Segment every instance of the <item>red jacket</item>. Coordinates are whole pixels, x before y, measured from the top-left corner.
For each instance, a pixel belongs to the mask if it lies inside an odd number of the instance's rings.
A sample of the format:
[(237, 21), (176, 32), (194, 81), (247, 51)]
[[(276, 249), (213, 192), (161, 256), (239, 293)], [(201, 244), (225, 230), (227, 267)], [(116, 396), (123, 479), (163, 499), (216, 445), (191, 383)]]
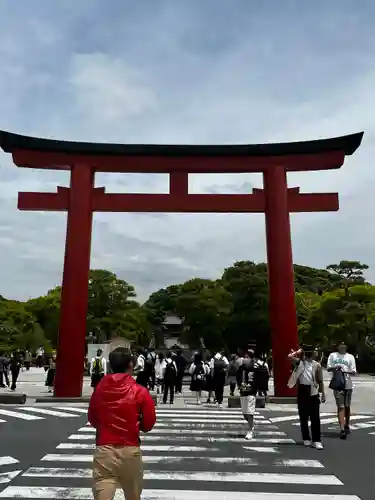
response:
[(98, 385), (91, 398), (88, 414), (88, 419), (91, 425), (97, 429), (97, 445), (140, 446), (139, 431), (147, 432), (152, 429), (156, 421), (155, 407), (151, 396), (147, 389), (142, 386), (138, 385), (130, 375), (122, 373), (109, 374), (104, 377)]

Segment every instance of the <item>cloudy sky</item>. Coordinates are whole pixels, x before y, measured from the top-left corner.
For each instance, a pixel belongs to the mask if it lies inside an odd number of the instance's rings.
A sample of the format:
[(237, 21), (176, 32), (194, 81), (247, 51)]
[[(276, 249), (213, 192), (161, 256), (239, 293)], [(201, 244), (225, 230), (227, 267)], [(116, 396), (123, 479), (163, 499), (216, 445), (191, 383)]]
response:
[[(371, 0), (314, 0), (140, 0), (60, 0), (0, 0), (0, 128), (22, 134), (70, 140), (136, 143), (251, 143), (304, 140), (334, 136), (365, 130), (362, 146), (339, 171), (289, 174), (289, 186), (300, 186), (304, 192), (340, 191), (339, 213), (292, 215), (294, 262), (319, 267), (344, 259), (360, 260), (371, 266), (368, 277), (375, 280), (375, 264), (373, 216), (375, 209), (375, 2)], [(265, 260), (264, 216), (260, 215), (229, 215), (95, 214), (91, 268), (109, 269), (135, 285), (141, 300), (158, 288), (197, 276), (216, 277), (237, 259)], [(20, 300), (42, 294), (61, 282), (66, 221), (66, 214), (17, 212), (17, 191), (54, 191), (57, 185), (68, 185), (68, 174), (15, 168), (9, 156), (0, 152), (0, 294)], [(263, 184), (258, 174), (189, 176), (190, 192), (244, 193)], [(100, 175), (96, 179), (96, 186), (106, 185), (108, 192), (167, 192), (168, 180), (164, 175)]]

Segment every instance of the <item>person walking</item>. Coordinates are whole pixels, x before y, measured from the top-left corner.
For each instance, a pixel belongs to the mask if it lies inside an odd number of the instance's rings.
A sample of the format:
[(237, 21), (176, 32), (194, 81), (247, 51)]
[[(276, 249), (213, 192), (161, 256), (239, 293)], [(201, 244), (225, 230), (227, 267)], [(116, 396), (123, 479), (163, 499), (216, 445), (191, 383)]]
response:
[(37, 349), (36, 354), (36, 366), (39, 368), (43, 367), (44, 361), (44, 357), (45, 353), (44, 348), (42, 345)]
[(24, 366), (26, 369), (26, 371), (28, 371), (30, 370), (32, 358), (31, 353), (29, 350), (25, 350), (24, 359)]
[(242, 413), (244, 418), (248, 424), (248, 431), (245, 437), (246, 440), (252, 440), (254, 436), (254, 425), (255, 423), (254, 418), (256, 410), (256, 396), (258, 389), (256, 385), (256, 370), (257, 370), (253, 351), (248, 351), (243, 358), (237, 374), (239, 383), (240, 401)]
[(136, 382), (141, 385), (147, 388), (148, 384), (148, 375), (146, 369), (146, 361), (145, 363), (146, 357), (146, 353), (143, 351), (139, 351), (135, 368), (135, 372), (137, 376), (136, 378)]
[(112, 373), (106, 375), (91, 396), (88, 414), (89, 423), (96, 429), (96, 446), (93, 459), (93, 466), (92, 487), (94, 500), (109, 500), (114, 498), (117, 487), (122, 488), (126, 500), (141, 500), (143, 477), (142, 456), (140, 446), (140, 432), (149, 433), (154, 426), (156, 421), (155, 407), (149, 391), (144, 387), (136, 383), (132, 376), (133, 368), (133, 358), (128, 354), (126, 349), (119, 347), (109, 354), (109, 363)]
[(53, 391), (55, 375), (56, 373), (56, 352), (52, 352), (52, 354), (50, 358), (49, 359), (49, 367), (48, 367), (46, 379), (45, 384), (49, 390), (47, 391), (51, 393)]
[[(314, 349), (310, 346), (305, 346), (303, 350), (293, 351), (289, 354), (288, 358), (295, 362), (295, 367), (288, 382), (288, 387), (292, 388), (297, 386), (297, 402), (302, 438), (303, 442), (305, 446), (311, 446), (319, 450), (323, 449), (323, 445), (321, 441), (320, 402), (320, 398), (319, 394), (321, 394), (321, 402), (325, 402), (326, 399), (323, 378), (323, 371), (321, 366), (318, 362), (314, 360)], [(309, 419), (311, 423), (311, 437), (309, 427)]]
[(9, 360), (6, 355), (2, 352), (0, 352), (0, 387), (2, 388), (9, 387), (8, 368)]
[(177, 375), (177, 367), (175, 361), (173, 361), (172, 356), (170, 352), (168, 352), (163, 362), (162, 367), (162, 376), (164, 384), (163, 399), (163, 404), (167, 404), (168, 393), (171, 406), (174, 402), (174, 394)]
[(228, 368), (227, 375), (227, 382), (229, 386), (230, 392), (230, 396), (234, 396), (235, 391), (237, 382), (237, 374), (239, 367), (239, 365), (237, 359), (237, 357), (234, 353), (231, 357)]
[(212, 373), (211, 372), (211, 363), (213, 358), (212, 356), (208, 356), (204, 361), (206, 373), (205, 387), (204, 388), (207, 392), (207, 398), (206, 403), (208, 404), (215, 403), (214, 389)]
[(227, 368), (229, 364), (228, 359), (225, 357), (224, 352), (218, 352), (211, 361), (211, 365), (210, 367), (213, 379), (213, 383), (215, 394), (215, 399), (218, 407), (222, 408), (223, 399), (225, 382), (226, 382), (226, 376)]
[(103, 355), (103, 351), (100, 349), (98, 349), (95, 357), (91, 361), (90, 365), (91, 387), (95, 390), (97, 386), (102, 379), (107, 373), (107, 364), (106, 360)]
[(180, 349), (177, 353), (175, 361), (176, 363), (177, 369), (176, 388), (175, 386), (176, 394), (182, 394), (183, 377), (184, 377), (187, 361), (185, 357), (183, 355), (181, 350)]
[(160, 394), (161, 391), (162, 393), (164, 388), (163, 379), (163, 372), (162, 368), (164, 357), (163, 353), (159, 353), (157, 356), (155, 363), (155, 378), (156, 384), (157, 394)]
[(327, 370), (332, 373), (332, 379), (330, 383), (330, 388), (333, 389), (335, 399), (337, 408), (337, 415), (340, 428), (340, 438), (345, 440), (350, 431), (350, 426), (351, 404), (353, 388), (352, 380), (352, 376), (357, 373), (355, 359), (353, 355), (347, 352), (347, 347), (344, 342), (340, 342), (337, 347), (337, 351), (330, 354), (327, 363)]
[(189, 369), (189, 373), (191, 376), (190, 390), (195, 393), (196, 397), (196, 401), (197, 405), (201, 405), (201, 400), (202, 392), (205, 388), (206, 378), (210, 371), (208, 365), (204, 362), (200, 353), (196, 353), (194, 356), (194, 360)]
[(267, 361), (266, 362), (266, 357), (261, 355), (257, 358), (256, 363), (257, 370), (256, 371), (256, 375), (257, 379), (256, 383), (259, 396), (263, 396), (266, 401), (267, 397), (269, 388), (269, 381), (270, 373)]
[(11, 374), (11, 390), (14, 391), (16, 390), (16, 386), (18, 378), (22, 364), (22, 360), (21, 355), (19, 349), (17, 349), (11, 356), (9, 363), (9, 366)]

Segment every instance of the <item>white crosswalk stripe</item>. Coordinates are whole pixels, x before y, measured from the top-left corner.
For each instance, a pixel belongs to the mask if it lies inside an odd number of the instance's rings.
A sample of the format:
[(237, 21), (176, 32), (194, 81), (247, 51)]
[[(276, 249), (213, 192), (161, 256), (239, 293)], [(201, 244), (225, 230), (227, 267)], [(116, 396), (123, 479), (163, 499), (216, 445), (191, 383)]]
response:
[[(357, 496), (343, 493), (343, 483), (339, 478), (326, 472), (324, 466), (318, 459), (302, 458), (300, 454), (289, 454), (294, 441), (262, 414), (257, 413), (254, 440), (245, 441), (246, 424), (239, 410), (221, 412), (215, 409), (194, 411), (184, 410), (157, 410), (157, 424), (152, 432), (142, 437), (142, 451), (144, 466), (144, 489), (141, 500), (213, 500), (217, 498), (224, 500), (360, 500)], [(92, 500), (91, 484), (93, 453), (95, 446), (95, 430), (88, 423), (72, 434), (52, 452), (44, 456), (39, 463), (35, 464), (13, 480), (0, 494), (0, 499), (10, 499), (14, 498), (52, 500), (61, 499)], [(123, 493), (118, 490), (114, 499), (123, 500)], [(274, 430), (268, 430), (265, 426), (271, 426)], [(176, 426), (176, 418), (181, 426)]]
[(35, 421), (43, 420), (50, 417), (61, 418), (65, 419), (68, 418), (81, 418), (87, 414), (87, 404), (84, 408), (80, 407), (64, 407), (36, 406), (14, 406), (9, 409), (8, 404), (6, 408), (0, 406), (0, 416), (4, 418), (0, 418), (0, 425), (5, 424), (13, 420)]
[(6, 470), (9, 466), (15, 466), (15, 464), (19, 464), (19, 460), (15, 459), (14, 457), (8, 456), (0, 456), (0, 485), (4, 485), (10, 482), (18, 475), (23, 471), (21, 470), (7, 470), (3, 471), (5, 467)]

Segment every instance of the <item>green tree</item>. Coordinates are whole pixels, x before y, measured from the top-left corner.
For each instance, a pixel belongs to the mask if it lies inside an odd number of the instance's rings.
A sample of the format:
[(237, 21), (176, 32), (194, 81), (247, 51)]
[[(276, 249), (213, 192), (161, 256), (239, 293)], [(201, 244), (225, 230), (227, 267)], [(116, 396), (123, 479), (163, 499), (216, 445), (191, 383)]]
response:
[(123, 322), (124, 315), (129, 307), (129, 300), (135, 297), (134, 287), (125, 281), (118, 278), (114, 273), (104, 270), (91, 270), (89, 275), (88, 298), (87, 332), (91, 332), (95, 335), (99, 342), (110, 340), (119, 324), (120, 318)]
[(195, 278), (186, 282), (179, 287), (178, 294), (176, 301), (176, 311), (179, 316), (183, 318), (186, 338), (190, 345), (195, 346), (200, 346), (200, 340), (203, 339), (206, 348), (212, 350), (221, 348), (228, 349), (223, 334), (230, 308), (230, 296), (220, 282), (204, 279)]
[(244, 347), (251, 341), (256, 342), (257, 346), (260, 350), (267, 351), (270, 347), (270, 334), (268, 312), (268, 285), (267, 268), (265, 264), (256, 264), (250, 261), (240, 261), (225, 270), (221, 279), (221, 283), (230, 296), (231, 307), (229, 316), (224, 334), (224, 337), (229, 345), (232, 352), (240, 347)]
[(23, 349), (27, 349), (34, 351), (39, 345), (43, 345), (48, 348), (49, 345), (40, 326), (37, 322), (35, 317), (27, 310), (22, 302), (7, 300), (0, 300), (0, 348), (6, 351), (18, 348)]
[(331, 264), (327, 266), (327, 270), (336, 275), (339, 279), (339, 283), (344, 289), (347, 296), (349, 287), (360, 283), (364, 283), (365, 281), (363, 274), (369, 267), (367, 264), (363, 264), (359, 261), (342, 260), (337, 264)]

